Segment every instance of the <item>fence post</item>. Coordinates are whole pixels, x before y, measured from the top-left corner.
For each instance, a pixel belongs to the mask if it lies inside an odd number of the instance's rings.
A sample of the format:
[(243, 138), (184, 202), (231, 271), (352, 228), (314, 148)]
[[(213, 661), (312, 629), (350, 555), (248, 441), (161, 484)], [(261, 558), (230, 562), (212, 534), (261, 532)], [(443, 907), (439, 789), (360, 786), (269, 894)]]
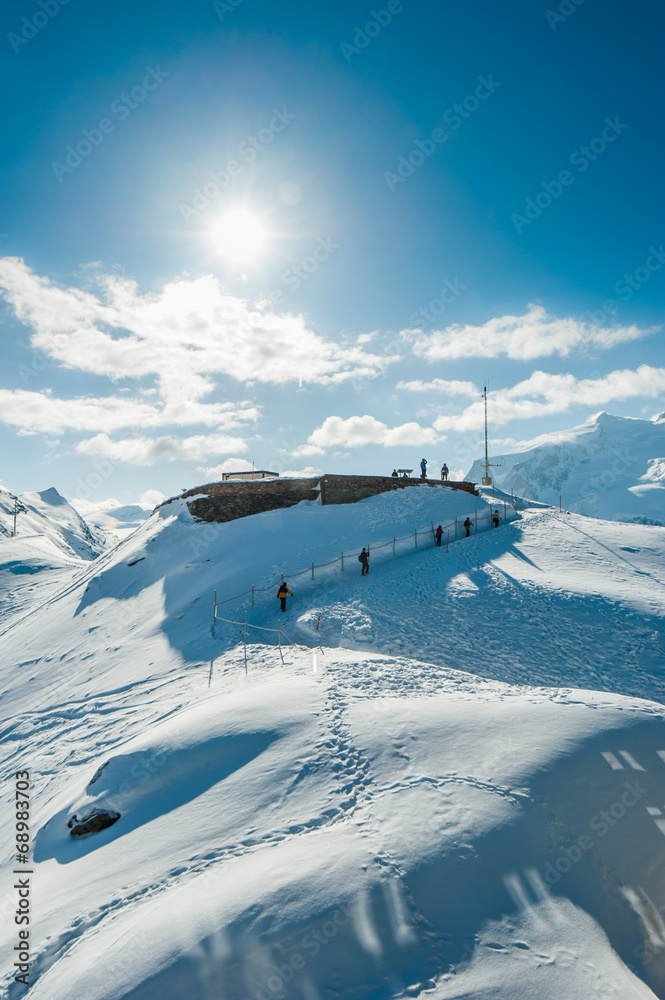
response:
[(448, 552), (449, 546), (449, 537), (450, 533), (448, 528), (447, 535), (446, 552)]
[(414, 533), (415, 543), (415, 548), (419, 547), (418, 546), (417, 537), (417, 528)]
[(255, 590), (254, 585), (252, 585), (251, 594), (251, 605), (254, 606), (254, 596)]
[(343, 573), (344, 569), (344, 554), (342, 551), (341, 558), (341, 570)]
[(247, 675), (247, 651), (246, 647), (247, 625), (247, 613), (245, 610), (244, 617), (244, 653), (245, 671)]
[(314, 581), (314, 562), (312, 562), (311, 567), (312, 578)]
[(506, 501), (504, 501), (504, 523), (507, 519), (507, 508)]
[(395, 536), (393, 539), (393, 555), (395, 555)]
[(212, 624), (212, 637), (215, 638), (215, 632), (216, 610), (217, 606), (216, 593), (216, 589), (214, 592), (213, 621)]
[(456, 541), (457, 535), (457, 516), (455, 519), (454, 532), (454, 537)]
[(278, 641), (279, 651), (282, 663), (283, 664), (284, 663), (283, 656), (281, 648), (281, 626), (279, 618), (278, 620)]
[(477, 519), (477, 509), (475, 509), (474, 513), (475, 529), (477, 533), (478, 524)]

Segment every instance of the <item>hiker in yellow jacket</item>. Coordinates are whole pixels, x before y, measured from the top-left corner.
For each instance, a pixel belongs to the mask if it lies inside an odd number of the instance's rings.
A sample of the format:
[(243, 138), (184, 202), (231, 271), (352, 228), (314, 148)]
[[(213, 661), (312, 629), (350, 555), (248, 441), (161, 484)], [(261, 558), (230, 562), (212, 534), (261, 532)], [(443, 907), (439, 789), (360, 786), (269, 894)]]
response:
[(283, 581), (280, 586), (277, 592), (277, 598), (279, 598), (281, 602), (281, 610), (282, 612), (286, 611), (286, 603), (287, 595), (293, 596), (293, 594), (288, 587), (286, 581)]

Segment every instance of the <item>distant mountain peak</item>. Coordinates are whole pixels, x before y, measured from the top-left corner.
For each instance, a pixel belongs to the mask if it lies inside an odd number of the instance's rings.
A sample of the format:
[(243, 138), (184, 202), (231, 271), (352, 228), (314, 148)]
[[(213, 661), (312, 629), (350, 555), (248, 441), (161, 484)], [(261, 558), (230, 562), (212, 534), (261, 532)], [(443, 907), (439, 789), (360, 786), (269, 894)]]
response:
[[(494, 482), (503, 491), (557, 506), (560, 498), (567, 509), (590, 516), (612, 520), (665, 525), (665, 413), (655, 419), (624, 417), (600, 411), (579, 426), (545, 435), (524, 446), (522, 451), (492, 457)], [(466, 478), (472, 481), (480, 481), (485, 464), (477, 459)]]

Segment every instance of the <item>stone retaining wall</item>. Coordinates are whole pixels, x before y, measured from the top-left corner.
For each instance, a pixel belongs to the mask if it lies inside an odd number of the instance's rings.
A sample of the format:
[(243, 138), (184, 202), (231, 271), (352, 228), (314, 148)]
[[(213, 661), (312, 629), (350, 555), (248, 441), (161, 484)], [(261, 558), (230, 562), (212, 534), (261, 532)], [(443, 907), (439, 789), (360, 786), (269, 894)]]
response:
[(188, 502), (187, 506), (192, 514), (203, 521), (224, 522), (270, 510), (287, 508), (296, 504), (303, 500), (317, 500), (320, 495), (318, 478), (305, 478), (301, 479), (283, 479), (244, 481), (226, 481), (207, 484), (188, 491), (182, 494), (182, 498), (203, 494), (207, 495)]
[[(353, 503), (371, 496), (392, 490), (421, 485), (464, 490), (471, 493), (476, 493), (475, 484), (464, 482), (449, 482), (443, 483), (439, 480), (422, 480), (414, 478), (396, 478), (388, 476), (363, 476), (326, 475), (311, 478), (213, 482), (187, 491), (178, 498), (197, 498), (188, 501), (187, 506), (194, 517), (206, 522), (224, 522), (270, 510), (287, 508), (305, 500), (315, 501), (319, 499), (323, 505)], [(170, 498), (164, 505), (169, 504), (174, 498)]]
[(321, 495), (323, 504), (334, 504), (353, 503), (370, 496), (393, 490), (425, 484), (426, 486), (462, 489), (475, 494), (476, 490), (475, 484), (464, 482), (443, 482), (439, 480), (423, 480), (416, 478), (365, 476), (326, 475), (321, 478)]

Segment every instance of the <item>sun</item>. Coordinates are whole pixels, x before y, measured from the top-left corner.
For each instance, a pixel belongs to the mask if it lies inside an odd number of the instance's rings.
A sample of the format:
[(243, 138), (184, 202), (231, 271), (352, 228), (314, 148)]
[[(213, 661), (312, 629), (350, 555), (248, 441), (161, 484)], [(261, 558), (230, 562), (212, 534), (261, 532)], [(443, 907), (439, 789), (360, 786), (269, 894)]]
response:
[(247, 262), (254, 260), (261, 252), (266, 242), (266, 233), (259, 218), (246, 209), (237, 209), (225, 213), (213, 229), (213, 237), (219, 251), (232, 261)]

